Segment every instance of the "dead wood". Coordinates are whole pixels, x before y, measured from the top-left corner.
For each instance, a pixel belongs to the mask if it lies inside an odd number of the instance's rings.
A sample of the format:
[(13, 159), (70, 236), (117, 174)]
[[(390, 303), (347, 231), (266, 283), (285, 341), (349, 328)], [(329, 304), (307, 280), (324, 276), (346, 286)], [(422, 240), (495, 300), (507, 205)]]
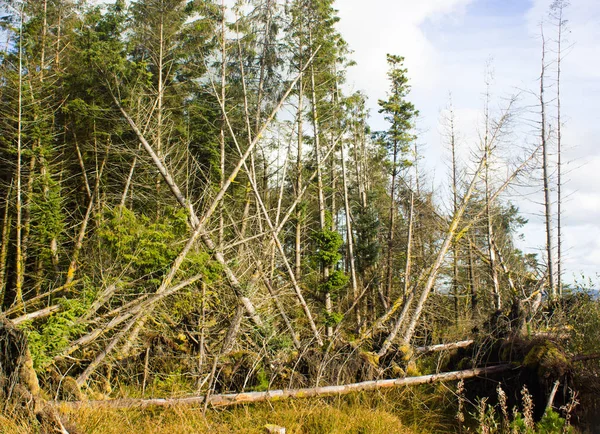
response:
[[(513, 365), (507, 364), (415, 377), (368, 381), (343, 385), (339, 385), (298, 389), (284, 389), (261, 392), (236, 393), (228, 394), (216, 394), (208, 397), (208, 404), (216, 407), (294, 398), (303, 398), (332, 395), (342, 395), (357, 392), (436, 383), (491, 375), (515, 369)], [(140, 408), (157, 406), (162, 407), (185, 405), (197, 405), (205, 402), (204, 395), (184, 398), (146, 399), (123, 399), (96, 401), (89, 401), (67, 402), (61, 403), (61, 408), (76, 409), (85, 407), (108, 408)]]
[(474, 342), (474, 340), (465, 340), (463, 341), (455, 342), (444, 344), (440, 344), (427, 346), (417, 347), (414, 349), (415, 353), (424, 354), (435, 352), (443, 351), (447, 351), (460, 348), (465, 348), (471, 346)]

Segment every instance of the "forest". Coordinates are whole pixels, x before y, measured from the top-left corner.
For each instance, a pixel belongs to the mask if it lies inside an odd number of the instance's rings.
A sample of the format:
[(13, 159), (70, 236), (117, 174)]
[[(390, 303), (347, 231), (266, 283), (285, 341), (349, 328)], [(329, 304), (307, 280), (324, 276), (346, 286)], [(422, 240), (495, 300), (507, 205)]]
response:
[[(600, 308), (593, 284), (581, 285), (564, 280), (561, 179), (561, 64), (569, 7), (565, 0), (555, 0), (547, 12), (548, 25), (540, 40), (535, 107), (528, 112), (537, 142), (523, 147), (514, 121), (519, 115), (518, 96), (497, 100), (484, 82), (478, 141), (469, 153), (459, 149), (457, 121), (451, 105), (442, 124), (448, 151), (448, 195), (440, 194), (426, 179), (418, 132), (419, 110), (411, 100), (411, 83), (402, 53), (388, 53), (387, 96), (376, 104), (388, 127), (380, 131), (371, 128), (366, 94), (346, 86), (353, 51), (339, 32), (335, 0), (117, 0), (103, 4), (89, 0), (1, 0), (0, 17), (0, 433), (215, 432), (429, 432), (532, 433), (598, 432)], [(545, 244), (539, 254), (525, 253), (515, 245), (527, 222), (511, 196), (534, 179), (542, 188)]]

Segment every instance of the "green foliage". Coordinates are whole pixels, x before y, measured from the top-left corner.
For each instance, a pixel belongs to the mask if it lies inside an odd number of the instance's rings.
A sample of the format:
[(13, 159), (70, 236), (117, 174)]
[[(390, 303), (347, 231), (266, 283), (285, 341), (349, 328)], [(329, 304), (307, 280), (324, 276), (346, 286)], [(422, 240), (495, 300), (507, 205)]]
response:
[(35, 179), (33, 195), (31, 202), (32, 232), (37, 241), (41, 249), (42, 258), (47, 260), (50, 256), (50, 250), (51, 240), (58, 240), (65, 229), (65, 217), (63, 199), (61, 193), (60, 186), (53, 177), (47, 173)]
[(324, 319), (325, 326), (329, 326), (333, 327), (337, 325), (343, 320), (344, 316), (342, 313), (338, 312), (334, 312), (330, 313), (325, 313), (325, 321)]
[(40, 371), (52, 363), (52, 359), (68, 346), (72, 339), (86, 330), (86, 326), (77, 320), (86, 313), (93, 301), (93, 291), (89, 290), (84, 290), (80, 297), (68, 299), (64, 298), (57, 301), (61, 308), (59, 312), (51, 316), (42, 324), (34, 328), (33, 323), (27, 322), (22, 326), (27, 332), (29, 347), (34, 365), (35, 371)]
[[(390, 91), (387, 100), (378, 100), (380, 108), (379, 112), (384, 114), (385, 120), (390, 123), (390, 128), (384, 132), (380, 132), (377, 136), (381, 144), (391, 151), (394, 162), (397, 165), (401, 164), (405, 166), (410, 165), (409, 159), (399, 161), (400, 156), (409, 152), (410, 148), (410, 143), (416, 138), (411, 132), (414, 126), (414, 119), (418, 116), (418, 112), (412, 103), (405, 99), (410, 91), (408, 80), (407, 70), (403, 67), (404, 57), (387, 54), (387, 60), (389, 68), (388, 75), (390, 82)], [(392, 171), (396, 171), (398, 167), (392, 167)]]
[(338, 232), (325, 229), (318, 232), (313, 236), (316, 244), (316, 252), (314, 255), (315, 259), (320, 262), (321, 265), (325, 267), (335, 266), (342, 256), (339, 251), (343, 243), (343, 240), (341, 236)]
[(154, 221), (145, 215), (138, 215), (126, 208), (120, 208), (104, 210), (100, 217), (101, 223), (98, 231), (98, 235), (106, 250), (111, 254), (129, 264), (138, 276), (150, 276), (150, 281), (158, 283), (163, 273), (171, 264), (181, 249), (174, 243), (184, 237), (187, 232), (186, 213), (178, 209), (166, 209), (163, 218), (159, 221)]
[(566, 419), (560, 416), (560, 414), (551, 409), (547, 410), (539, 421), (536, 424), (533, 419), (532, 411), (531, 398), (524, 388), (523, 399), (524, 411), (518, 411), (516, 407), (513, 410), (512, 418), (509, 417), (506, 405), (506, 401), (501, 399), (500, 408), (500, 412), (493, 406), (487, 403), (488, 398), (478, 399), (477, 406), (477, 411), (471, 415), (478, 421), (477, 432), (483, 434), (501, 433), (524, 434), (558, 434), (571, 433), (575, 432), (574, 428), (567, 424)]
[(565, 328), (569, 333), (569, 348), (574, 354), (582, 353), (584, 354), (597, 352), (598, 344), (600, 340), (600, 303), (597, 290), (599, 283), (584, 279), (575, 283), (578, 291), (569, 291), (564, 296), (558, 309), (554, 312), (552, 325), (558, 328)]
[(341, 289), (345, 287), (349, 280), (349, 276), (340, 270), (335, 270), (330, 274), (326, 280), (319, 285), (319, 290), (324, 293), (329, 293), (333, 295), (337, 295)]
[(262, 366), (258, 368), (258, 369), (255, 376), (255, 385), (253, 388), (254, 391), (265, 391), (269, 389), (269, 384), (270, 384), (268, 375), (263, 367)]
[(355, 222), (354, 227), (356, 231), (356, 247), (355, 245), (357, 264), (357, 269), (359, 273), (363, 273), (368, 269), (377, 263), (381, 252), (381, 246), (378, 239), (378, 235), (381, 224), (375, 207), (365, 207), (361, 206), (354, 212), (355, 218)]
[(546, 411), (544, 415), (541, 420), (537, 424), (537, 432), (540, 434), (548, 434), (569, 433), (573, 432), (573, 428), (569, 426), (565, 430), (566, 420), (561, 417), (558, 413), (551, 409)]

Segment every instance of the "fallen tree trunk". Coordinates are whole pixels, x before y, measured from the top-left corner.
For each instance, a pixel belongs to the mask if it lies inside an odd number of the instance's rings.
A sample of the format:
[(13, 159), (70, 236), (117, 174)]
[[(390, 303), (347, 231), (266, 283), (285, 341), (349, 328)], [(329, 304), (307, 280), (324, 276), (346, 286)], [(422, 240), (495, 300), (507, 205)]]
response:
[(61, 307), (60, 305), (53, 305), (46, 308), (27, 314), (21, 316), (13, 319), (11, 321), (13, 325), (17, 325), (27, 321), (32, 320), (38, 318), (43, 318), (49, 316), (55, 312), (59, 311)]
[(415, 353), (424, 354), (448, 350), (452, 350), (460, 348), (465, 348), (471, 346), (474, 342), (474, 340), (466, 340), (462, 341), (443, 344), (438, 344), (429, 346), (415, 347)]
[[(457, 380), (500, 373), (516, 368), (510, 364), (503, 364), (494, 366), (422, 376), (393, 379), (368, 381), (343, 385), (296, 389), (274, 390), (263, 392), (254, 392), (211, 395), (208, 399), (208, 404), (215, 406), (227, 406), (245, 403), (252, 403), (293, 398), (303, 398), (332, 395), (342, 395), (357, 392), (418, 385)], [(84, 407), (111, 408), (126, 408), (163, 407), (183, 405), (197, 405), (205, 402), (205, 396), (194, 396), (196, 397), (156, 399), (125, 399), (90, 401), (60, 402), (61, 409), (76, 409)]]

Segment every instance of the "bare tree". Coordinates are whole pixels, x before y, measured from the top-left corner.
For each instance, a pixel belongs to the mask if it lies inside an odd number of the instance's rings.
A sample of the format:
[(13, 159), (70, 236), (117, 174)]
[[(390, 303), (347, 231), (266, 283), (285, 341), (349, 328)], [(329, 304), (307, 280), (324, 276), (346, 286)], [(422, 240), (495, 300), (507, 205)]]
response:
[(541, 117), (540, 122), (540, 134), (542, 153), (543, 186), (545, 217), (547, 267), (548, 284), (551, 298), (553, 299), (557, 296), (556, 286), (553, 247), (552, 203), (550, 187), (549, 149), (549, 144), (547, 128), (545, 92), (546, 60), (546, 41), (543, 26), (540, 26), (542, 44), (541, 63), (539, 100)]

